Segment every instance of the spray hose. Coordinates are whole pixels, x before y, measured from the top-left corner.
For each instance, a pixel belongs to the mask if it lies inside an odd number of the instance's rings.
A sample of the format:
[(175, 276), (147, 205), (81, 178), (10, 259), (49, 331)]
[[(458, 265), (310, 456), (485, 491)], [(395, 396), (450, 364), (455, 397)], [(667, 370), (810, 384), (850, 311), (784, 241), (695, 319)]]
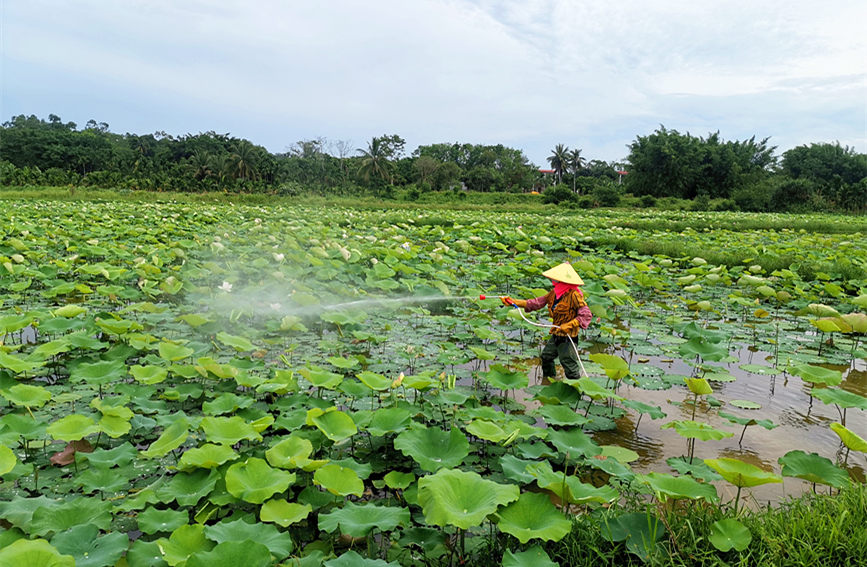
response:
[[(515, 309), (517, 309), (519, 314), (524, 321), (530, 325), (542, 328), (559, 328), (559, 325), (537, 323), (528, 319), (520, 308), (516, 304), (510, 305)], [(577, 348), (571, 336), (567, 334), (566, 336), (575, 354), (579, 364), (579, 366), (584, 377), (589, 377), (585, 369)], [(507, 296), (492, 296), (480, 295), (479, 298), (484, 301), (488, 297), (502, 298)]]

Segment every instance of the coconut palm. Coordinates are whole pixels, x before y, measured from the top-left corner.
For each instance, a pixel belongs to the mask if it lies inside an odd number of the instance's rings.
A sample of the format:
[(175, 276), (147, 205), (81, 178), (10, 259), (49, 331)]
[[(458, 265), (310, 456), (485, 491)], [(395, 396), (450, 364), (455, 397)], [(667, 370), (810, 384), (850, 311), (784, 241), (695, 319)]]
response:
[(569, 148), (562, 144), (557, 144), (553, 150), (553, 153), (547, 159), (555, 173), (558, 183), (562, 182), (562, 176), (568, 165), (569, 157)]
[(586, 166), (586, 162), (582, 156), (581, 158), (581, 150), (577, 148), (568, 152), (568, 168), (573, 176), (573, 194), (576, 190), (576, 179), (579, 171), (580, 171)]
[(242, 179), (255, 179), (257, 174), (255, 164), (257, 152), (255, 146), (248, 141), (242, 140), (235, 146), (232, 158), (234, 159), (234, 172), (236, 177)]
[(357, 149), (362, 158), (358, 173), (367, 183), (373, 179), (387, 182), (391, 182), (391, 164), (387, 158), (387, 150), (386, 146), (383, 142), (383, 138), (377, 137), (373, 137), (366, 150), (361, 148)]

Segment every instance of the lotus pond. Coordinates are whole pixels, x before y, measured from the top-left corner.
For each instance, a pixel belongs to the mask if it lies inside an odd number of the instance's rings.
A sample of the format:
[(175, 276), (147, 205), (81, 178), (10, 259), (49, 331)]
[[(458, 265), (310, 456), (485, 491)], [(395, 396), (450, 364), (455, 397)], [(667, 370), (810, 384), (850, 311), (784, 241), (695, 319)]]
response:
[[(535, 214), (432, 210), (365, 210), (335, 207), (3, 200), (0, 236), (0, 564), (113, 566), (355, 565), (551, 564), (548, 554), (585, 513), (604, 517), (604, 538), (636, 561), (652, 558), (663, 545), (666, 531), (653, 506), (682, 506), (692, 514), (717, 506), (728, 514), (703, 535), (710, 550), (724, 558), (749, 548), (752, 534), (737, 518), (745, 509), (809, 491), (832, 492), (865, 480), (867, 438), (867, 247), (863, 233), (842, 217), (819, 219), (826, 231), (781, 226), (811, 227), (817, 218), (719, 214), (629, 217), (623, 213)], [(595, 321), (578, 342), (586, 376), (541, 383), (537, 357), (546, 335), (495, 300), (479, 300), (479, 294), (531, 297), (544, 292), (543, 270), (569, 260), (582, 276)], [(644, 255), (628, 243), (665, 243), (668, 254)], [(725, 225), (766, 223), (775, 229), (726, 230)], [(636, 516), (636, 503), (652, 504)]]

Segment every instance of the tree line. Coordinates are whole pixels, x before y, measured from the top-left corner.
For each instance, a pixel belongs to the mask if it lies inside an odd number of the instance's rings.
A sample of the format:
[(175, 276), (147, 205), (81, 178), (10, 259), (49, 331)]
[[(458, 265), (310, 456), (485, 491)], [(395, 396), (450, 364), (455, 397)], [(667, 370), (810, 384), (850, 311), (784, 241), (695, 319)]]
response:
[(816, 210), (863, 212), (867, 209), (867, 156), (839, 144), (811, 144), (788, 150), (779, 158), (767, 140), (724, 141), (717, 132), (703, 138), (660, 127), (651, 134), (637, 137), (628, 147), (629, 154), (624, 163), (585, 159), (580, 149), (556, 144), (547, 160), (551, 170), (541, 170), (519, 150), (500, 145), (449, 143), (422, 145), (407, 155), (404, 139), (395, 134), (374, 137), (359, 148), (344, 140), (331, 141), (321, 138), (298, 141), (283, 153), (273, 153), (247, 140), (213, 132), (174, 136), (161, 132), (146, 135), (112, 133), (107, 123), (88, 120), (83, 129), (52, 114), (46, 121), (35, 116), (18, 115), (0, 126), (0, 184), (15, 186), (38, 185), (63, 185), (159, 191), (202, 192), (265, 192), (284, 195), (320, 194), (392, 196), (397, 189), (411, 198), (430, 191), (542, 192), (544, 201), (575, 206), (615, 206), (624, 194), (632, 194), (645, 206), (652, 206), (660, 199), (670, 198), (694, 200), (697, 208), (724, 208), (759, 211)]

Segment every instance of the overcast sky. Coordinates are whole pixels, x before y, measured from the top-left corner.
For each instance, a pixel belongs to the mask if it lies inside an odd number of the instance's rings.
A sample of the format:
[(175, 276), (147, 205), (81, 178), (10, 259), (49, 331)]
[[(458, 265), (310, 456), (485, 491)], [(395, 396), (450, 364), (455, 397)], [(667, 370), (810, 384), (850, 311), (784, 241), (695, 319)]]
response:
[(422, 144), (445, 142), (500, 144), (522, 149), (533, 163), (544, 167), (555, 143), (580, 148), (587, 159), (622, 160), (635, 136), (651, 134), (659, 125), (702, 136), (717, 130), (726, 141), (768, 137), (780, 152), (802, 144), (836, 141), (867, 152), (867, 3), (863, 0), (595, 0), (364, 0), (175, 0), (0, 0), (2, 67), (0, 120), (24, 113), (46, 118), (51, 112), (82, 127), (89, 118), (108, 123), (113, 132), (186, 134), (212, 130), (248, 139), (278, 153), (300, 140), (322, 137), (363, 148), (372, 136), (395, 133), (407, 139), (407, 152)]

